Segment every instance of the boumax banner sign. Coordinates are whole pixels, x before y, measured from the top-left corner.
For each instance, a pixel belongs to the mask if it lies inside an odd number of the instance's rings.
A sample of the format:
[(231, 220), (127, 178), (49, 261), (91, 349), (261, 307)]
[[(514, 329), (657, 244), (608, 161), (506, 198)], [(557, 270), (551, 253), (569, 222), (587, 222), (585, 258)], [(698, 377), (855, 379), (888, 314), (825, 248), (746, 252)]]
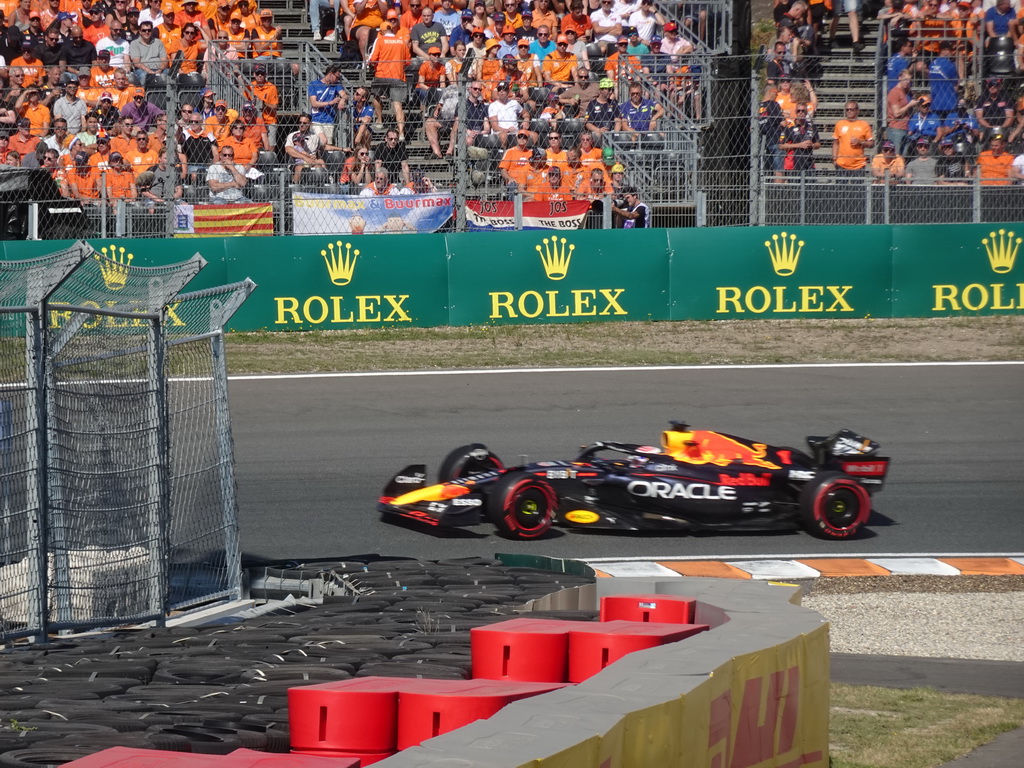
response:
[[(345, 235), (295, 237), (91, 240), (97, 257), (137, 266), (160, 266), (186, 260), (199, 252), (209, 263), (184, 290), (197, 290), (251, 278), (259, 287), (232, 319), (230, 330), (294, 330), (416, 326), (559, 323), (683, 319), (916, 317), (1021, 313), (1024, 309), (1024, 223), (966, 225), (809, 227), (478, 233), (392, 237)], [(4, 261), (32, 258), (68, 247), (69, 241), (0, 242)], [(110, 281), (111, 301), (116, 303), (117, 281)]]

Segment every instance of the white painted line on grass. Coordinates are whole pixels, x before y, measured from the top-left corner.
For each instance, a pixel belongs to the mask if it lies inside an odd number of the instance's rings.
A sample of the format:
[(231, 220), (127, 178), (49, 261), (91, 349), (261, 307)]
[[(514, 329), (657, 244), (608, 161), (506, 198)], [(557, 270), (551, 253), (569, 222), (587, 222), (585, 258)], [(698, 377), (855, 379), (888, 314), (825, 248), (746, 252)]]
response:
[(400, 377), (484, 375), (605, 372), (611, 373), (685, 371), (756, 370), (875, 368), (952, 367), (1024, 365), (1024, 361), (986, 361), (964, 362), (945, 362), (832, 363), (774, 364), (706, 365), (657, 366), (610, 366), (547, 368), (508, 368), (419, 371), (335, 372), (291, 374), (250, 374), (228, 376), (231, 381), (252, 381), (341, 378)]

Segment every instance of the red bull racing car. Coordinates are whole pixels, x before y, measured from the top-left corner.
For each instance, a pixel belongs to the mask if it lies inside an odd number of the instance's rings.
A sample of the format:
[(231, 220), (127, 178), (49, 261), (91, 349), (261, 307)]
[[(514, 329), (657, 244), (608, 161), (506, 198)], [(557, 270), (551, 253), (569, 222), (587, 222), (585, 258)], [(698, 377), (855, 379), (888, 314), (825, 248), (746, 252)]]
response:
[(850, 539), (869, 520), (872, 495), (882, 489), (891, 459), (877, 455), (880, 445), (845, 428), (829, 436), (807, 436), (808, 451), (774, 446), (718, 432), (697, 430), (682, 422), (672, 422), (658, 446), (601, 441), (583, 447), (574, 459), (536, 462), (508, 467), (483, 444), (476, 443), (455, 448), (441, 463), (436, 484), (428, 484), (425, 464), (410, 465), (393, 477), (384, 490), (377, 506), (384, 519), (410, 519), (432, 527), (476, 525), (486, 518), (504, 537), (531, 540), (543, 536), (552, 526), (633, 531), (660, 530), (773, 530), (802, 528), (824, 539)]

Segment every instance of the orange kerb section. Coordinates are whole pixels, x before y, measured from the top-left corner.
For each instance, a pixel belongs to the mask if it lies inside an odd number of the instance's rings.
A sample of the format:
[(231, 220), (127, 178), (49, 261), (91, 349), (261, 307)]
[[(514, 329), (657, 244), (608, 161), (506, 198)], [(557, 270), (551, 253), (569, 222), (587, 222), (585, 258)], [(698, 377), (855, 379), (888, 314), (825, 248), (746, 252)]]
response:
[(1004, 558), (939, 558), (940, 561), (960, 570), (963, 575), (1011, 575), (1024, 574), (1024, 566), (1012, 560)]
[(678, 562), (658, 562), (663, 566), (679, 573), (684, 576), (750, 579), (750, 574), (739, 569), (722, 562), (710, 561), (682, 561)]
[(800, 558), (799, 562), (820, 572), (821, 576), (826, 577), (859, 576), (884, 576), (890, 574), (888, 570), (866, 560), (851, 558), (839, 558), (835, 559), (829, 558), (806, 559)]

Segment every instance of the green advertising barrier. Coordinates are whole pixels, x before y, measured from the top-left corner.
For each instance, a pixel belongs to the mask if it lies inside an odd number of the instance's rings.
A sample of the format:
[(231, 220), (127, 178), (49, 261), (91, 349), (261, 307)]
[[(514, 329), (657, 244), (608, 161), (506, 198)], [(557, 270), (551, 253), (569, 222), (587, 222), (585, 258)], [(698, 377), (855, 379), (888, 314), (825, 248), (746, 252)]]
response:
[(1024, 224), (945, 225), (928, 227), (893, 227), (892, 248), (893, 274), (893, 315), (903, 317), (947, 316), (953, 314), (993, 314), (1020, 313), (1024, 307), (1024, 267), (1018, 258), (1024, 234)]
[[(230, 331), (296, 330), (380, 327), (588, 322), (683, 319), (919, 317), (1024, 312), (1024, 269), (1017, 260), (1024, 235), (1024, 223), (975, 225), (800, 227), (482, 233), (387, 236), (90, 240), (99, 253), (136, 266), (157, 266), (183, 261), (199, 251), (209, 263), (186, 288), (191, 291), (252, 278), (259, 288), (231, 321)], [(2, 260), (26, 259), (68, 247), (70, 241), (3, 242)]]
[(890, 246), (892, 226), (860, 226), (856, 227), (765, 227), (706, 229), (676, 229), (667, 231), (672, 257), (672, 320), (697, 320), (759, 318), (818, 318), (891, 317), (891, 269)]
[(668, 319), (669, 289), (668, 283), (669, 263), (664, 230), (621, 230), (560, 233), (537, 231), (512, 232), (494, 236), (470, 233), (447, 236), (449, 263), (450, 325), (553, 323)]
[(303, 330), (336, 330), (360, 327), (401, 326), (430, 327), (448, 325), (448, 272), (445, 239), (439, 236), (374, 236), (353, 237), (229, 238), (224, 245), (232, 281), (251, 277), (259, 287), (232, 319), (232, 329)]

